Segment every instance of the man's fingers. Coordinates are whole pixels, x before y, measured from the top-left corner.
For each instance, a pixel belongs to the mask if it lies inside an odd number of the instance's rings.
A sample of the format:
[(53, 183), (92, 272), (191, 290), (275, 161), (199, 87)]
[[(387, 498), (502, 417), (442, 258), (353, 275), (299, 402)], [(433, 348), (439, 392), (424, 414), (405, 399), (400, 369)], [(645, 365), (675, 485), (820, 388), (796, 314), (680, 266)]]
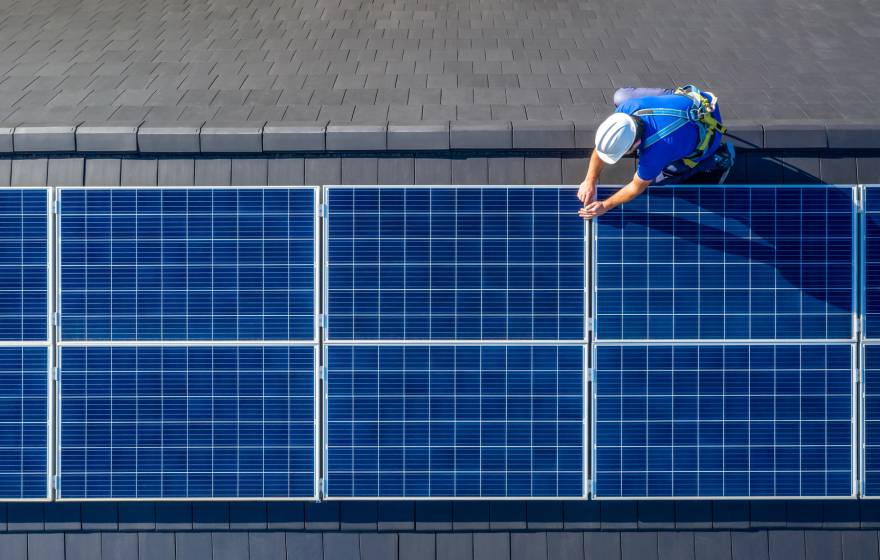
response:
[(595, 201), (589, 204), (588, 204), (579, 210), (579, 215), (584, 218), (592, 218), (597, 216), (601, 214), (604, 208), (602, 204), (597, 201)]
[(578, 213), (580, 217), (587, 219), (589, 219), (596, 216), (596, 213), (588, 207), (584, 207), (584, 208), (579, 209)]

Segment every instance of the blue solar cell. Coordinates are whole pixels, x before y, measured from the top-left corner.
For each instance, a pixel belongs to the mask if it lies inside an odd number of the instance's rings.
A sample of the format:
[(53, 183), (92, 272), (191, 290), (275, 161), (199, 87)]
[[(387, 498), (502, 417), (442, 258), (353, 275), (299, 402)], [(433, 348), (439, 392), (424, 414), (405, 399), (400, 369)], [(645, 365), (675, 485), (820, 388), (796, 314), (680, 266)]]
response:
[(329, 497), (575, 497), (583, 495), (583, 347), (577, 346), (327, 346), (327, 482)]
[[(48, 433), (47, 429), (48, 415), (48, 349), (44, 347), (0, 347), (0, 499), (31, 499), (46, 498), (48, 490)], [(45, 192), (42, 199), (45, 206)]]
[[(596, 340), (712, 340), (851, 339), (853, 335), (853, 189), (848, 187), (681, 187), (659, 187), (596, 220), (595, 291)], [(602, 188), (598, 197), (603, 198), (611, 192)]]
[(599, 497), (667, 497), (850, 496), (853, 492), (852, 438), (853, 400), (852, 346), (841, 345), (729, 345), (667, 346), (660, 345), (596, 346), (595, 353), (594, 494)]
[(60, 191), (61, 336), (66, 340), (225, 340), (312, 340), (315, 336), (315, 190), (311, 188), (233, 189), (64, 189)]
[(66, 498), (309, 498), (315, 496), (315, 351), (313, 347), (239, 346), (140, 347), (64, 347), (61, 352), (60, 381), (60, 443), (59, 496)]
[(865, 259), (864, 268), (865, 281), (864, 300), (864, 338), (880, 339), (880, 186), (872, 186), (865, 189), (864, 209), (865, 213), (864, 252)]
[(47, 291), (48, 287), (48, 244), (47, 240), (48, 202), (46, 189), (16, 189), (2, 188), (0, 192), (0, 341), (45, 341), (48, 337)]
[(863, 458), (862, 495), (875, 497), (880, 496), (880, 345), (866, 344), (863, 348), (863, 361), (862, 365), (863, 381), (863, 398), (862, 409), (863, 431)]
[(584, 253), (585, 225), (577, 215), (579, 204), (574, 189), (510, 187), (429, 187), (334, 187), (327, 189), (329, 202), (328, 283), (329, 340), (584, 340)]

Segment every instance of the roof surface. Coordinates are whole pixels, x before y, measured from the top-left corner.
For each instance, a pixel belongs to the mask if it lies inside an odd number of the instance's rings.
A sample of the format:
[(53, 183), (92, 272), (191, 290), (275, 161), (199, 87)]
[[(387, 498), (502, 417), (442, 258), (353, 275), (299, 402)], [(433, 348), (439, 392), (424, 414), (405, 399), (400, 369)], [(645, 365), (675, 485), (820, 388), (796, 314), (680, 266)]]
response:
[(876, 105), (880, 98), (880, 73), (872, 70), (880, 35), (880, 5), (872, 0), (806, 3), (801, 0), (734, 0), (645, 2), (641, 0), (251, 0), (119, 0), (0, 0), (0, 122), (11, 126), (43, 124), (139, 126), (142, 122), (170, 125), (250, 123), (251, 127), (281, 121), (327, 124), (448, 123), (523, 122), (592, 125), (610, 111), (613, 90), (622, 86), (664, 86), (692, 82), (719, 94), (724, 118), (763, 123), (801, 121), (833, 127), (847, 123), (879, 122)]

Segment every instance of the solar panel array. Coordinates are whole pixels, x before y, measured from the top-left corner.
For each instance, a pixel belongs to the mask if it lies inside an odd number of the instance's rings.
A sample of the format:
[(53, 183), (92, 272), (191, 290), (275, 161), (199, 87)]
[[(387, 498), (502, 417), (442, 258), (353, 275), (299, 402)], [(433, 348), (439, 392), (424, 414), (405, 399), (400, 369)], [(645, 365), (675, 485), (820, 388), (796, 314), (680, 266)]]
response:
[(315, 196), (312, 189), (192, 189), (146, 188), (138, 189), (65, 189), (61, 191), (60, 331), (63, 340), (313, 340), (315, 336)]
[(577, 216), (578, 203), (573, 189), (548, 188), (356, 187), (332, 187), (326, 192), (330, 210), (327, 246), (327, 284), (328, 340), (580, 340), (584, 339), (585, 225)]
[(585, 224), (577, 215), (575, 189), (514, 187), (328, 187), (324, 193), (327, 202), (326, 275), (327, 329), (326, 362), (326, 488), (329, 498), (402, 497), (579, 497), (584, 495), (584, 405), (583, 360), (585, 336)]
[(317, 195), (315, 187), (294, 188), (120, 189), (60, 188), (60, 332), (58, 496), (64, 499), (243, 498), (314, 498), (317, 493), (316, 387)]
[(595, 400), (595, 494), (603, 497), (849, 496), (853, 494), (853, 409), (852, 347), (848, 345), (706, 345), (653, 345), (597, 346), (596, 351)]
[(61, 354), (60, 490), (62, 498), (269, 498), (312, 497), (315, 493), (315, 350), (308, 346), (209, 346), (117, 347), (63, 347)]
[(583, 493), (583, 417), (583, 347), (577, 346), (460, 346), (332, 345), (327, 348), (327, 456), (328, 495), (335, 497), (580, 497)]
[(772, 188), (727, 186), (721, 188), (680, 186), (659, 188), (599, 218), (595, 230), (595, 340), (849, 340), (853, 338), (854, 287), (854, 208), (852, 187), (817, 186)]
[(863, 299), (863, 339), (880, 339), (880, 186), (867, 186), (863, 192), (864, 223), (863, 234), (863, 268), (864, 282), (862, 295)]
[(49, 190), (45, 188), (6, 188), (0, 189), (0, 500), (46, 500), (49, 496), (49, 414), (50, 328), (49, 305), (50, 252), (49, 237)]
[[(880, 495), (879, 354), (880, 318), (880, 186), (862, 188), (862, 228), (856, 220), (855, 190), (845, 186), (659, 187), (586, 225), (577, 215), (575, 189), (555, 187), (333, 187), (324, 188), (324, 231), (319, 230), (317, 188), (0, 188), (0, 499), (47, 499), (54, 459), (58, 499), (148, 499), (581, 498), (589, 492), (596, 498), (836, 497)], [(57, 299), (57, 419), (52, 418), (53, 327), (50, 297)], [(52, 192), (57, 196), (57, 259), (50, 240)], [(852, 372), (860, 327), (862, 391)], [(592, 286), (587, 290), (586, 242), (592, 232)], [(860, 458), (861, 487), (856, 489), (855, 458)], [(322, 349), (324, 388), (317, 384)], [(860, 420), (861, 451), (854, 445)]]

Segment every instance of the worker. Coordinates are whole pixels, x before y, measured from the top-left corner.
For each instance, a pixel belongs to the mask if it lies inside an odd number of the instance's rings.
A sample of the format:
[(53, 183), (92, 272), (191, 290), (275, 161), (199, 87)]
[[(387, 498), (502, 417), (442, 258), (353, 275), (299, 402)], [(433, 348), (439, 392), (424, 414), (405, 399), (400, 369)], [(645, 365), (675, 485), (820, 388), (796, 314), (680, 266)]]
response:
[[(639, 196), (650, 185), (668, 185), (686, 183), (723, 183), (733, 163), (735, 154), (731, 144), (722, 142), (723, 128), (716, 96), (709, 92), (703, 92), (694, 86), (690, 85), (673, 90), (657, 88), (623, 88), (616, 91), (614, 97), (616, 109), (598, 128), (586, 177), (580, 186), (577, 195), (584, 206), (578, 211), (581, 217), (588, 219), (600, 216), (606, 212)], [(616, 164), (623, 156), (634, 153), (638, 156), (637, 168), (631, 181), (605, 200), (595, 200), (597, 185), (604, 166)]]

